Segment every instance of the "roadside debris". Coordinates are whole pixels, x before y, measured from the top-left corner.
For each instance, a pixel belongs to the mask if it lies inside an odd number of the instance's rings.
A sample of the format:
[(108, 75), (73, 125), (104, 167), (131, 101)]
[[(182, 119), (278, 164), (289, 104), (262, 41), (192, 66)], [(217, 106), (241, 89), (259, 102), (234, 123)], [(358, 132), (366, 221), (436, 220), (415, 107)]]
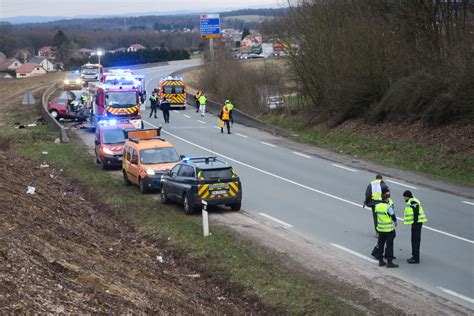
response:
[(165, 262), (164, 261), (162, 256), (156, 256), (156, 260), (161, 263)]
[(51, 167), (47, 164), (40, 164), (40, 168), (48, 168)]
[(31, 195), (35, 194), (36, 188), (31, 186), (29, 186), (28, 185), (26, 194), (33, 194)]
[(188, 277), (193, 278), (200, 278), (200, 274), (191, 274), (187, 275)]
[(47, 151), (43, 151), (42, 153), (43, 155), (47, 155), (49, 153)]

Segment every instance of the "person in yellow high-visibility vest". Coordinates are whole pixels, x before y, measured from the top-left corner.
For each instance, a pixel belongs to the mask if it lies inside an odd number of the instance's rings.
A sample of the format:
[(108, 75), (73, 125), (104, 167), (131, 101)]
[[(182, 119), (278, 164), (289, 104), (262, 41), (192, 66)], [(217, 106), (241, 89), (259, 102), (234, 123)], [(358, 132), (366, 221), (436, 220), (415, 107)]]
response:
[(196, 113), (198, 113), (199, 112), (200, 104), (199, 100), (201, 96), (202, 94), (203, 96), (203, 92), (199, 90), (195, 93), (194, 97), (196, 102)]
[[(231, 121), (233, 125), (232, 111), (228, 105), (229, 104), (225, 104), (222, 109), (220, 114), (220, 118), (224, 123), (224, 124), (227, 128), (228, 135), (229, 134), (231, 134), (230, 127), (230, 125)], [(221, 126), (221, 133), (224, 133), (224, 126)]]
[(199, 100), (199, 111), (202, 117), (203, 115), (203, 118), (206, 111), (206, 105), (207, 99), (204, 94), (201, 94), (201, 95), (198, 100)]
[(404, 213), (404, 224), (411, 225), (411, 236), (412, 254), (412, 258), (407, 259), (408, 264), (418, 264), (420, 261), (420, 254), (421, 232), (423, 223), (427, 221), (427, 218), (424, 212), (421, 202), (415, 197), (413, 195), (411, 191), (406, 191), (403, 193), (403, 197), (407, 204), (406, 205)]
[(382, 195), (387, 192), (390, 192), (389, 187), (385, 184), (383, 180), (383, 175), (377, 174), (375, 180), (371, 181), (367, 187), (365, 195), (364, 207), (366, 205), (372, 208), (373, 221), (376, 234), (375, 233), (375, 238), (378, 238), (378, 233), (376, 228), (377, 224), (377, 218), (375, 212), (375, 206), (378, 202), (382, 200)]
[[(390, 194), (387, 192), (382, 195), (382, 200), (377, 202), (375, 206), (375, 211), (377, 218), (377, 224), (376, 228), (379, 233), (377, 251), (378, 249), (377, 257), (379, 261), (379, 266), (387, 266), (387, 268), (396, 268), (399, 266), (393, 262), (394, 256), (394, 240), (396, 236), (395, 228), (397, 225), (397, 219), (394, 211), (392, 205), (390, 205)], [(385, 263), (384, 258), (384, 249), (385, 251), (385, 258), (387, 259), (387, 263)]]

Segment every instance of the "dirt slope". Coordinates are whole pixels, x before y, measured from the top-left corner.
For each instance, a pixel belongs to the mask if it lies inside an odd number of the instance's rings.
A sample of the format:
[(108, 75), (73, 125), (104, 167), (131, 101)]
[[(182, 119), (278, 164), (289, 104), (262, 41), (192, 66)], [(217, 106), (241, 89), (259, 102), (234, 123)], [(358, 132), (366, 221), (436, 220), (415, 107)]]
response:
[[(118, 219), (113, 212), (104, 207), (90, 194), (63, 178), (61, 171), (48, 167), (41, 168), (38, 163), (14, 156), (5, 150), (8, 145), (4, 138), (0, 143), (0, 173), (2, 177), (0, 184), (0, 271), (0, 310), (2, 314), (36, 312), (76, 312), (85, 313), (112, 312), (116, 313), (139, 312), (158, 314), (221, 314), (266, 313), (260, 303), (242, 295), (240, 288), (202, 276), (192, 269), (192, 262), (176, 253), (168, 253), (161, 247), (143, 238)], [(35, 195), (26, 194), (28, 184), (37, 188)]]

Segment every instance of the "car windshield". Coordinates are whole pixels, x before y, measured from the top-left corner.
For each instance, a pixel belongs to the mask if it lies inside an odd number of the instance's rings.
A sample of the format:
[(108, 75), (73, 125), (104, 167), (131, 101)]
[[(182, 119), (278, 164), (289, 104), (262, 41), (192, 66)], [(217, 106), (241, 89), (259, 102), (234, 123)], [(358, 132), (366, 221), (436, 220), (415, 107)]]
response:
[(105, 144), (109, 144), (124, 143), (125, 141), (125, 137), (123, 131), (120, 129), (112, 129), (110, 130), (104, 130), (103, 133), (103, 143)]
[(210, 179), (214, 178), (221, 179), (228, 179), (232, 178), (232, 173), (231, 168), (227, 168), (225, 169), (220, 169), (206, 170), (202, 170), (202, 177), (205, 179)]
[(133, 91), (119, 91), (115, 92), (110, 92), (106, 94), (106, 105), (118, 108), (123, 107), (129, 107), (137, 104), (136, 93)]
[(97, 74), (98, 72), (98, 67), (83, 67), (81, 70), (82, 73), (85, 74)]
[(140, 151), (140, 160), (142, 164), (155, 164), (166, 163), (179, 162), (180, 158), (175, 149), (171, 147), (166, 147), (162, 148), (158, 148), (144, 149)]
[(56, 99), (55, 102), (56, 104), (61, 105), (65, 105), (67, 101), (66, 99)]

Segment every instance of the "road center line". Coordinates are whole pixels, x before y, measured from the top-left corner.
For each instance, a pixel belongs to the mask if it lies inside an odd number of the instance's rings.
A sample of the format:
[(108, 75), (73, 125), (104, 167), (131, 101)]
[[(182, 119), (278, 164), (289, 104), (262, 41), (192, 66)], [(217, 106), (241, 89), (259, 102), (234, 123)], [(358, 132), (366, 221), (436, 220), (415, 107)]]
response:
[(353, 172), (357, 172), (357, 170), (353, 169), (343, 166), (336, 164), (331, 164), (332, 166), (343, 169)]
[(331, 245), (339, 249), (356, 256), (370, 262), (374, 263), (378, 263), (379, 262), (375, 260), (359, 253), (347, 248), (340, 245), (339, 244), (331, 243)]
[(260, 143), (265, 145), (268, 146), (275, 148), (277, 148), (277, 146), (269, 143), (264, 142), (260, 142)]
[(463, 201), (461, 202), (469, 205), (473, 205), (474, 207), (474, 203), (473, 202)]
[(312, 159), (312, 157), (308, 155), (303, 154), (298, 152), (293, 151), (292, 153), (296, 155), (310, 159)]
[(196, 121), (202, 124), (208, 124), (206, 122), (199, 120)]
[(191, 116), (184, 114), (184, 117), (191, 119)]
[[(223, 158), (241, 165), (259, 172), (278, 179), (297, 186), (308, 190), (352, 205), (361, 208), (360, 203), (356, 203), (325, 192), (291, 180), (277, 175), (250, 165), (219, 153), (194, 143), (174, 134), (164, 130), (162, 132), (182, 141), (195, 147), (219, 156)], [(442, 231), (426, 226), (423, 227), (426, 229), (431, 230), (447, 236), (473, 244), (474, 244), (474, 241), (455, 235)], [(145, 122), (149, 125), (157, 128), (157, 126), (146, 121)]]
[(474, 299), (471, 298), (463, 295), (451, 290), (443, 288), (444, 287), (437, 287), (437, 288), (446, 293), (450, 295), (454, 296), (458, 298), (466, 301), (472, 304), (474, 304)]
[(293, 227), (292, 225), (278, 219), (267, 214), (263, 213), (260, 212), (259, 214), (264, 217), (280, 224), (288, 228), (292, 228)]
[(248, 138), (248, 136), (242, 134), (236, 133), (235, 135), (239, 136), (243, 138)]
[(413, 189), (418, 189), (418, 188), (413, 186), (402, 183), (395, 181), (386, 179), (385, 181), (395, 184), (406, 187)]

